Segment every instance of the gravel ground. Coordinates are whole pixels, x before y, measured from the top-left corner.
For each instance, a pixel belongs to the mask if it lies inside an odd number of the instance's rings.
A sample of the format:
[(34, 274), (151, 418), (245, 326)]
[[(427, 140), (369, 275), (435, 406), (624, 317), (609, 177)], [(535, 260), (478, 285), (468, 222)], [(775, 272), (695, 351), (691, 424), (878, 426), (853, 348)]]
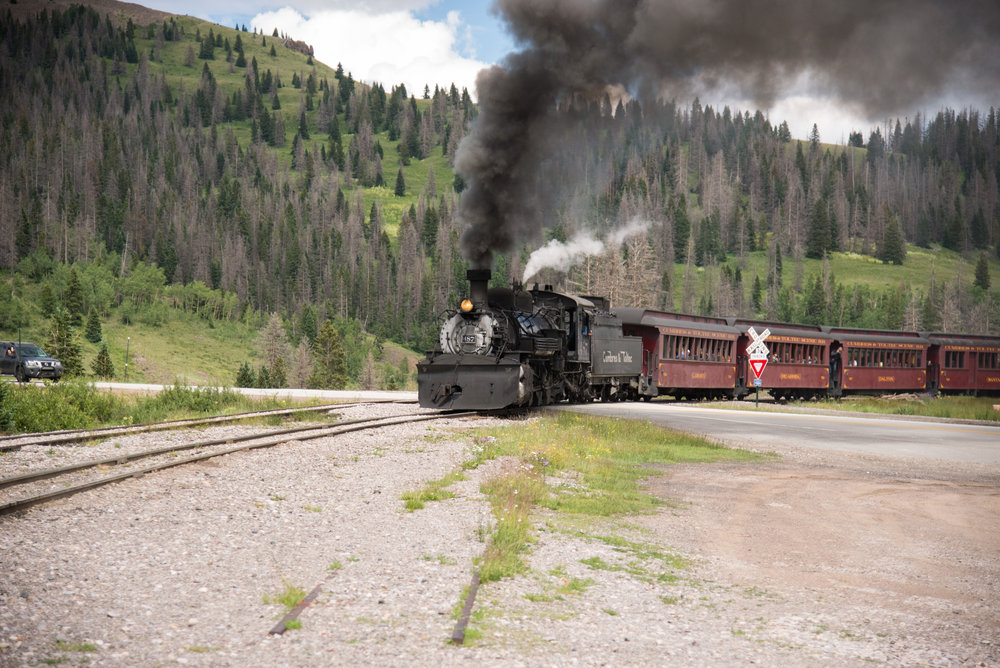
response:
[[(529, 573), (480, 588), (466, 646), (447, 644), (492, 518), (479, 484), (512, 461), (491, 461), (450, 488), (457, 496), (407, 513), (399, 496), (455, 470), (475, 446), (467, 430), (497, 421), (469, 419), (401, 426), (241, 453), (128, 481), (0, 519), (0, 665), (218, 666), (439, 665), (547, 666), (652, 665), (1000, 665), (1000, 552), (997, 548), (998, 479), (992, 470), (951, 470), (945, 483), (909, 462), (835, 461), (789, 451), (781, 462), (675, 467), (650, 487), (672, 503), (660, 514), (614, 522), (580, 521), (539, 511)], [(302, 627), (277, 636), (268, 635), (285, 608), (269, 601), (289, 585), (321, 592), (300, 617)], [(151, 447), (186, 432), (120, 438), (86, 449), (86, 459), (97, 458), (98, 450)], [(23, 452), (0, 458), (0, 477), (56, 455)], [(342, 410), (346, 418), (413, 409), (386, 405)], [(864, 533), (818, 529), (854, 521), (867, 523)], [(950, 511), (936, 514), (911, 490), (938, 491), (933, 507)], [(882, 538), (906, 535), (907, 528), (922, 537), (910, 548)], [(200, 430), (193, 438), (248, 429), (243, 426)], [(570, 475), (551, 484), (576, 484)], [(883, 535), (880, 518), (893, 526)]]

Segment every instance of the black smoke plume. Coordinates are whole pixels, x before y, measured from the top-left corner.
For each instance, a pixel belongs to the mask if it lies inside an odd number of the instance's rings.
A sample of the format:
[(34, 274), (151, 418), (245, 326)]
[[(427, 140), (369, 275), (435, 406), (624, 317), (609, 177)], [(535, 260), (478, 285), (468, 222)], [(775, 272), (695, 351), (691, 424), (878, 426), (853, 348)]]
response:
[(610, 90), (622, 90), (641, 100), (721, 93), (728, 98), (747, 99), (766, 109), (796, 82), (809, 81), (810, 91), (859, 106), (872, 118), (905, 113), (947, 91), (997, 96), (1000, 89), (1000, 3), (992, 0), (616, 0), (497, 0), (495, 7), (522, 48), (497, 66), (481, 71), (476, 81), (480, 113), (456, 157), (456, 168), (469, 186), (460, 199), (459, 218), (464, 227), (462, 250), (473, 266), (490, 267), (493, 252), (506, 252), (537, 237), (541, 225), (538, 206), (546, 194), (543, 160), (553, 142), (559, 142), (564, 128), (553, 119), (559, 105), (575, 99), (598, 99)]

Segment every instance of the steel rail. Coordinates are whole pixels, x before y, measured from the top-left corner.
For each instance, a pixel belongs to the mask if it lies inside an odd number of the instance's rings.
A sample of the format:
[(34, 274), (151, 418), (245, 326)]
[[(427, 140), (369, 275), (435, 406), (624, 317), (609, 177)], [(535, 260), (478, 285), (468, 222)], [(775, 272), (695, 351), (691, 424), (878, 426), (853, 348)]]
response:
[[(0, 489), (20, 484), (25, 484), (95, 467), (110, 465), (120, 465), (128, 462), (159, 455), (217, 445), (240, 442), (321, 429), (329, 429), (332, 425), (322, 426), (315, 425), (311, 426), (295, 427), (261, 434), (249, 434), (169, 446), (119, 455), (103, 459), (88, 461), (40, 471), (31, 472), (16, 476), (0, 479)], [(353, 424), (357, 421), (340, 422), (336, 426), (344, 426)]]
[[(210, 452), (202, 453), (84, 482), (68, 487), (5, 503), (0, 506), (0, 516), (15, 513), (39, 504), (67, 497), (91, 489), (123, 480), (170, 468), (239, 452), (279, 445), (288, 442), (287, 435), (311, 431), (319, 433), (297, 436), (295, 440), (305, 441), (383, 426), (448, 418), (463, 417), (477, 414), (471, 411), (451, 413), (419, 414), (360, 419), (326, 427), (301, 427), (268, 434), (217, 440), (214, 444), (226, 444), (239, 441), (260, 441), (229, 448), (214, 449)], [(1, 481), (0, 488), (49, 478), (76, 470), (101, 465), (93, 461), (84, 464), (65, 467), (66, 471), (50, 470), (37, 473), (33, 480), (30, 473)], [(161, 448), (145, 453), (136, 453), (135, 459), (205, 446), (203, 443)], [(130, 456), (124, 456), (101, 460), (105, 463), (115, 463)]]
[[(17, 450), (23, 447), (35, 445), (53, 445), (99, 439), (136, 433), (144, 433), (182, 428), (186, 427), (228, 423), (243, 420), (288, 415), (303, 412), (319, 412), (355, 406), (360, 402), (347, 403), (268, 410), (199, 418), (192, 418), (149, 424), (99, 428), (90, 430), (64, 430), (0, 436), (0, 452)], [(2, 443), (34, 438), (41, 437), (31, 441), (9, 445)], [(387, 403), (385, 402), (364, 402), (368, 403)]]

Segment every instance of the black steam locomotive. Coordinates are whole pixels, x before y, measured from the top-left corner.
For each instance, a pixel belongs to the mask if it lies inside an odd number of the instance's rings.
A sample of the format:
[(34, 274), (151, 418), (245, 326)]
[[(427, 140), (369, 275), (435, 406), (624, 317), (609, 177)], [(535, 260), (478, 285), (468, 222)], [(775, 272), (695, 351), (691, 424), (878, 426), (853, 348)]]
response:
[(421, 407), (488, 410), (519, 406), (545, 405), (561, 401), (627, 400), (655, 394), (646, 384), (642, 369), (642, 338), (623, 335), (622, 324), (609, 310), (605, 298), (579, 297), (555, 292), (548, 286), (526, 290), (517, 284), (510, 288), (488, 288), (491, 271), (469, 270), (470, 297), (462, 301), (458, 310), (447, 313), (437, 345), (418, 366), (418, 394)]

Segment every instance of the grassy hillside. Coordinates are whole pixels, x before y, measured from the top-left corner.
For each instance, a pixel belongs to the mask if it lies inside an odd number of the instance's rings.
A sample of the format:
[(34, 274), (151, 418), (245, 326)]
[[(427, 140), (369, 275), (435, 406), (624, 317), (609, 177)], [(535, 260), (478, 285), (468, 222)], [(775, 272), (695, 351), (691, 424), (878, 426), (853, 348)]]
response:
[[(336, 64), (323, 63), (284, 45), (284, 39), (225, 27), (188, 16), (175, 16), (171, 18), (184, 30), (180, 41), (167, 41), (158, 48), (151, 28), (136, 28), (135, 41), (138, 50), (146, 55), (159, 54), (159, 60), (150, 58), (148, 65), (151, 74), (164, 77), (173, 90), (192, 92), (198, 88), (206, 66), (215, 79), (224, 100), (245, 86), (246, 69), (237, 67), (226, 61), (226, 48), (215, 48), (215, 60), (201, 60), (197, 56), (200, 45), (198, 37), (207, 38), (210, 32), (232, 47), (240, 37), (248, 65), (256, 58), (259, 73), (263, 75), (269, 70), (282, 82), (276, 93), (284, 120), (284, 146), (272, 149), (283, 169), (291, 170), (291, 145), (297, 129), (300, 110), (304, 105), (304, 83), (298, 89), (292, 85), (293, 74), (304, 80), (311, 74), (336, 86)], [(353, 201), (358, 189), (362, 191), (366, 214), (374, 201), (381, 207), (387, 230), (393, 240), (403, 214), (416, 204), (427, 183), (429, 172), (433, 169), (439, 194), (446, 192), (442, 186), (450, 186), (454, 179), (454, 171), (439, 149), (424, 160), (414, 159), (403, 167), (406, 195), (396, 197), (394, 190), (398, 161), (396, 142), (390, 140), (387, 130), (374, 135), (385, 151), (383, 162), (386, 187), (363, 188), (355, 184), (345, 188), (349, 201)], [(316, 109), (306, 112), (312, 132), (306, 147), (317, 155), (321, 145), (328, 143), (326, 129), (318, 126)], [(242, 147), (252, 143), (251, 120), (227, 124)], [(345, 152), (350, 146), (353, 134), (342, 122), (342, 142)], [(422, 113), (428, 109), (431, 100), (415, 99), (416, 107)], [(191, 49), (195, 55), (193, 66), (185, 65)], [(133, 73), (138, 65), (126, 65)], [(423, 91), (407, 91), (411, 97)], [(356, 87), (364, 87), (364, 83), (356, 82)]]
[[(91, 366), (103, 343), (107, 344), (116, 372), (115, 380), (125, 381), (127, 352), (129, 382), (213, 386), (233, 386), (238, 368), (246, 361), (256, 368), (264, 363), (264, 356), (257, 346), (259, 330), (256, 323), (206, 320), (193, 314), (171, 309), (164, 324), (156, 326), (134, 322), (128, 326), (121, 323), (116, 312), (102, 322), (103, 342), (94, 344), (83, 338), (82, 331), (77, 334), (87, 375), (92, 378)], [(406, 358), (408, 368), (407, 389), (416, 389), (412, 372), (422, 354), (385, 341), (383, 357), (375, 360), (376, 365), (386, 364), (396, 367)], [(49, 321), (36, 313), (28, 326), (20, 332), (22, 340), (36, 342), (44, 347), (48, 338)], [(17, 340), (18, 330), (0, 326), (0, 338)], [(381, 385), (380, 378), (376, 377), (376, 387)]]

